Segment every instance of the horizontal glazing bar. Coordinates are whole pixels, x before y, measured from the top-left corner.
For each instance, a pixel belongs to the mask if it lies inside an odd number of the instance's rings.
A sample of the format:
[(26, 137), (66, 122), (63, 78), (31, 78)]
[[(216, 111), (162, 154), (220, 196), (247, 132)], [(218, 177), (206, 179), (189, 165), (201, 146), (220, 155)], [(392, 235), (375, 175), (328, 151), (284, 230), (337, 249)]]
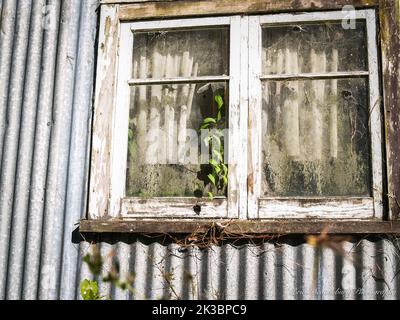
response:
[(293, 74), (284, 74), (264, 75), (260, 76), (260, 80), (288, 80), (309, 79), (313, 80), (320, 79), (327, 79), (348, 78), (352, 78), (365, 77), (369, 76), (369, 71), (355, 71), (353, 72), (341, 72), (319, 73), (315, 73)]
[(151, 78), (145, 79), (132, 79), (128, 81), (129, 86), (140, 85), (149, 85), (172, 84), (190, 83), (213, 82), (217, 82), (228, 81), (230, 77), (225, 75), (221, 75), (223, 76), (211, 76), (191, 77), (187, 77), (167, 78), (155, 79)]

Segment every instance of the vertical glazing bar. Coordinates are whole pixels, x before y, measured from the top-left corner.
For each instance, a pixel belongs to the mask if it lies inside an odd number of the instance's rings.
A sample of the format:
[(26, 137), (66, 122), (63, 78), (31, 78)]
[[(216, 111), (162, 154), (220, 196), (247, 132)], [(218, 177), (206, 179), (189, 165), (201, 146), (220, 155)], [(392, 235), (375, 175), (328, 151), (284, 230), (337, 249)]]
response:
[(258, 218), (258, 200), (261, 190), (261, 145), (262, 125), (261, 120), (262, 116), (261, 93), (261, 84), (260, 80), (261, 66), (261, 29), (259, 17), (254, 17), (249, 17), (249, 80), (248, 85), (249, 107), (249, 120), (248, 137), (249, 141), (248, 164), (248, 175), (247, 179), (248, 195), (248, 218)]
[(366, 10), (366, 18), (368, 41), (368, 53), (369, 75), (370, 113), (371, 154), (372, 154), (373, 187), (374, 207), (374, 216), (377, 218), (383, 218), (382, 189), (382, 144), (381, 105), (379, 85), (378, 62), (376, 27), (376, 19), (374, 10)]
[(229, 94), (229, 129), (228, 162), (229, 166), (228, 179), (228, 216), (232, 218), (237, 218), (239, 213), (240, 198), (242, 191), (239, 186), (242, 167), (240, 162), (242, 161), (241, 156), (244, 151), (240, 135), (241, 127), (240, 85), (241, 77), (241, 29), (241, 16), (235, 16), (231, 18), (230, 37), (230, 71)]

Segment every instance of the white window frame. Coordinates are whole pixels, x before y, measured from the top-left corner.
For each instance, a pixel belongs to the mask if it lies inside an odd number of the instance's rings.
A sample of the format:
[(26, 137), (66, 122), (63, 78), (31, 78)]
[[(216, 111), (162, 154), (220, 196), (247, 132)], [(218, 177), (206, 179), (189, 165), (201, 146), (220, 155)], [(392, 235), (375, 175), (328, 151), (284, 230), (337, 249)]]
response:
[[(249, 51), (250, 70), (249, 75), (250, 90), (249, 121), (251, 125), (249, 129), (249, 142), (251, 146), (249, 158), (249, 171), (253, 186), (248, 191), (248, 215), (249, 219), (262, 218), (338, 218), (342, 219), (367, 218), (383, 218), (382, 192), (382, 148), (379, 82), (375, 10), (357, 10), (354, 18), (366, 21), (368, 52), (368, 71), (344, 72), (328, 72), (319, 74), (261, 75), (261, 48), (262, 26), (271, 25), (348, 20), (348, 12), (337, 11), (294, 14), (282, 14), (258, 16), (251, 16), (249, 22), (249, 43), (251, 47)], [(262, 165), (261, 155), (262, 145), (262, 122), (261, 87), (262, 81), (271, 80), (278, 80), (295, 78), (316, 79), (350, 78), (356, 77), (367, 77), (369, 84), (370, 126), (370, 139), (371, 147), (373, 188), (371, 197), (261, 197)]]
[[(367, 21), (369, 71), (295, 75), (306, 78), (322, 78), (363, 76), (369, 78), (371, 121), (371, 135), (373, 178), (373, 197), (359, 198), (347, 197), (337, 198), (321, 197), (319, 203), (316, 198), (261, 198), (261, 109), (261, 82), (269, 79), (288, 78), (292, 75), (261, 76), (261, 31), (264, 24), (341, 20), (344, 13), (340, 11), (292, 14), (280, 14), (249, 16), (229, 16), (132, 22), (119, 20), (117, 9), (111, 6), (101, 6), (98, 67), (96, 83), (91, 172), (89, 196), (89, 219), (110, 218), (134, 219), (139, 218), (227, 218), (244, 220), (248, 219), (291, 218), (382, 218), (382, 173), (381, 124), (376, 36), (375, 10), (356, 10), (357, 18)], [(227, 197), (212, 200), (186, 197), (145, 198), (139, 197), (125, 197), (126, 168), (131, 85), (141, 84), (158, 84), (168, 82), (182, 83), (204, 81), (229, 81), (229, 168)], [(143, 31), (202, 27), (230, 26), (229, 75), (166, 79), (131, 79), (134, 32)], [(112, 96), (108, 102), (102, 101), (102, 89), (114, 80)], [(193, 209), (197, 204), (201, 207), (200, 215)], [(111, 30), (107, 36), (102, 32), (109, 29), (111, 19)], [(101, 108), (109, 108), (107, 113)]]

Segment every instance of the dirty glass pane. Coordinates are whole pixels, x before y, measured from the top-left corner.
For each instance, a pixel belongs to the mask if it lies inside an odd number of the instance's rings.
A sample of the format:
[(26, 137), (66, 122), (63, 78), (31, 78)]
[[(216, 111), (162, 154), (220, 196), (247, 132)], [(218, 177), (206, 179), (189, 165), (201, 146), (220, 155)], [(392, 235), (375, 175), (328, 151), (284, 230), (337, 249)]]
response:
[(263, 96), (262, 119), (263, 128), (262, 137), (263, 144), (262, 159), (263, 178), (262, 191), (264, 196), (371, 196), (371, 173), (368, 116), (369, 117), (367, 79), (343, 79), (336, 80), (274, 81), (263, 82)]
[(366, 30), (365, 21), (357, 21), (355, 25), (355, 29), (343, 29), (341, 22), (336, 22), (297, 24), (270, 26), (263, 28), (262, 39), (262, 70), (263, 74), (285, 74), (308, 73), (319, 73), (343, 71), (363, 71), (367, 70), (367, 51)]
[[(126, 184), (126, 196), (161, 197), (175, 196), (190, 197), (208, 197), (208, 192), (212, 192), (214, 196), (225, 196), (226, 188), (217, 189), (211, 186), (207, 177), (211, 169), (209, 164), (210, 156), (210, 149), (204, 144), (204, 139), (209, 131), (203, 131), (202, 137), (200, 129), (206, 118), (218, 118), (218, 110), (221, 111), (216, 132), (226, 134), (226, 138), (221, 137), (222, 148), (218, 149), (223, 153), (225, 143), (227, 146), (227, 133), (222, 129), (227, 128), (228, 118), (228, 100), (227, 83), (202, 83), (198, 84), (177, 84), (144, 86), (144, 85), (132, 87), (131, 96)], [(219, 109), (215, 99), (219, 95), (223, 101), (223, 106)]]
[(135, 33), (134, 39), (133, 70), (132, 78), (161, 78), (201, 76), (228, 75), (229, 28), (213, 28), (190, 30), (174, 30), (155, 32)]

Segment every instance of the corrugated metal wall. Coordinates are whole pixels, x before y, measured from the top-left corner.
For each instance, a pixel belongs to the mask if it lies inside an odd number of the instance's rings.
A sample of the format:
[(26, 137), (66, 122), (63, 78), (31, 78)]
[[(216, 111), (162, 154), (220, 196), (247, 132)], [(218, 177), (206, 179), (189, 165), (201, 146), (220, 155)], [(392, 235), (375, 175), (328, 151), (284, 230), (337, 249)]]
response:
[[(76, 241), (77, 222), (85, 215), (89, 133), (95, 60), (95, 43), (99, 0), (0, 0), (1, 19), (0, 42), (0, 272), (0, 299), (79, 299), (79, 284), (82, 279), (91, 277), (86, 265), (82, 264), (82, 256), (89, 250), (89, 243)], [(204, 250), (193, 249), (183, 252), (175, 245), (164, 246), (150, 239), (126, 237), (113, 236), (99, 245), (104, 256), (114, 251), (120, 262), (122, 273), (133, 271), (136, 275), (134, 297), (102, 283), (102, 293), (115, 299), (176, 297), (172, 289), (165, 281), (164, 272), (173, 274), (172, 285), (177, 294), (183, 298), (312, 299), (400, 298), (399, 261), (399, 242), (387, 239), (371, 239), (344, 243), (344, 250), (351, 255), (336, 254), (331, 248), (313, 248), (300, 239), (288, 239), (256, 246), (249, 244), (236, 247), (229, 244)]]

